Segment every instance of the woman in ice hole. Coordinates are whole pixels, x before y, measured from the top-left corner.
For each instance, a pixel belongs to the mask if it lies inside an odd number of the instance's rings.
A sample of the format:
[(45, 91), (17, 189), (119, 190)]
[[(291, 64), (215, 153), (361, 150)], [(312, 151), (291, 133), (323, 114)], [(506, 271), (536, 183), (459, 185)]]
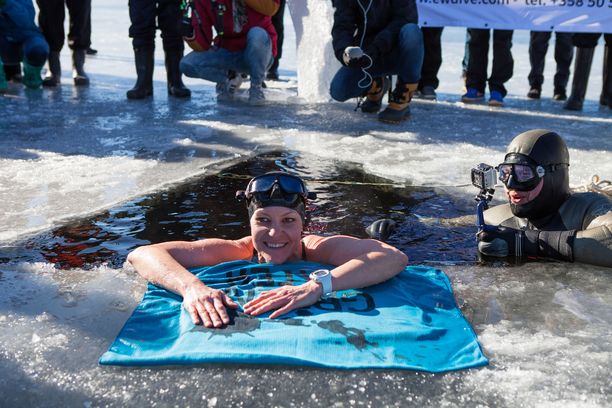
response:
[(215, 239), (204, 239), (193, 242), (173, 241), (140, 247), (129, 254), (128, 260), (139, 274), (149, 281), (181, 295), (185, 309), (189, 312), (194, 324), (202, 324), (209, 328), (220, 328), (231, 322), (226, 309), (240, 307), (222, 291), (208, 287), (187, 269), (200, 266), (211, 266), (224, 262), (236, 260), (251, 260), (255, 262), (278, 264), (298, 260), (334, 265), (331, 271), (320, 270), (310, 275), (310, 280), (300, 285), (286, 285), (263, 293), (258, 297), (244, 304), (243, 311), (247, 314), (255, 316), (273, 310), (269, 318), (275, 318), (295, 309), (312, 305), (322, 297), (334, 291), (366, 287), (388, 280), (403, 270), (409, 260), (405, 254), (388, 244), (372, 239), (360, 239), (343, 235), (325, 237), (314, 235), (304, 235), (303, 230), (306, 217), (306, 201), (317, 196), (308, 192), (302, 178), (283, 172), (271, 172), (251, 179), (245, 191), (239, 191), (236, 195), (245, 198), (249, 215), (251, 235), (237, 240)]

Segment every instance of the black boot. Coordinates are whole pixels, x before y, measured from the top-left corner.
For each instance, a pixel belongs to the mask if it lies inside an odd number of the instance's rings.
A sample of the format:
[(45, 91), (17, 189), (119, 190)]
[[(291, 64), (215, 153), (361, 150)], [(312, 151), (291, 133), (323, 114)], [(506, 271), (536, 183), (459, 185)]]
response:
[(86, 49), (75, 49), (72, 54), (73, 68), (73, 78), (75, 86), (89, 86), (89, 79), (87, 75), (84, 70), (84, 66), (86, 55)]
[(191, 95), (190, 89), (186, 88), (182, 81), (182, 75), (179, 68), (181, 57), (182, 59), (183, 54), (182, 50), (172, 50), (168, 51), (165, 51), (165, 62), (167, 77), (167, 87), (169, 95), (179, 98), (189, 98)]
[(61, 76), (60, 51), (51, 51), (48, 56), (48, 66), (49, 70), (42, 83), (44, 87), (55, 87), (59, 85), (61, 81)]
[(612, 110), (612, 53), (610, 53), (609, 46), (606, 44), (604, 54), (603, 73), (603, 77), (602, 92), (600, 98), (600, 104), (604, 106), (609, 106)]
[(582, 110), (592, 63), (594, 52), (594, 47), (588, 48), (577, 47), (575, 59), (574, 74), (572, 84), (571, 94), (564, 106), (566, 110), (578, 111)]
[(4, 69), (6, 80), (15, 82), (20, 83), (23, 81), (22, 69), (20, 63), (16, 63), (12, 64), (8, 63), (4, 63)]
[(154, 64), (154, 49), (134, 49), (136, 71), (137, 75), (137, 81), (134, 87), (126, 93), (128, 99), (142, 99), (153, 95), (153, 83), (152, 83)]

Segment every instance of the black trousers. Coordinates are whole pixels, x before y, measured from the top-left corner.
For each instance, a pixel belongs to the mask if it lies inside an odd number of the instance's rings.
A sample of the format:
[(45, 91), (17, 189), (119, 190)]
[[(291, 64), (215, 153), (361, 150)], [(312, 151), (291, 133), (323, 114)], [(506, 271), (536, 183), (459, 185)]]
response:
[[(592, 48), (596, 47), (599, 39), (602, 33), (577, 33), (573, 35), (572, 41), (574, 46), (581, 48)], [(612, 46), (612, 33), (608, 34), (604, 34), (604, 38), (605, 42), (609, 47)]]
[(469, 55), (467, 60), (466, 85), (467, 88), (474, 88), (483, 93), (488, 82), (490, 91), (496, 90), (505, 96), (507, 91), (504, 85), (512, 76), (514, 63), (511, 51), (513, 30), (493, 30), (493, 61), (491, 75), (487, 81), (488, 54), (489, 50), (490, 30), (486, 29), (468, 29), (469, 34), (468, 47), (467, 47)]
[(165, 51), (184, 49), (183, 41), (179, 31), (179, 24), (181, 19), (180, 0), (129, 0), (129, 12), (131, 24), (129, 31), (129, 35), (132, 39), (133, 49), (155, 49), (155, 43), (156, 21), (161, 31), (163, 46)]
[(284, 12), (285, 8), (286, 0), (280, 0), (279, 8), (276, 14), (272, 18), (272, 22), (274, 27), (277, 34), (277, 54), (274, 60), (272, 65), (269, 69), (270, 72), (276, 71), (278, 70), (279, 62), (282, 56), (282, 50), (284, 38)]
[[(529, 56), (531, 68), (528, 78), (530, 87), (540, 89), (544, 81), (543, 73), (545, 65), (545, 58), (552, 33), (532, 31), (530, 35)], [(573, 57), (572, 33), (555, 32), (555, 52), (554, 56), (556, 63), (556, 72), (554, 78), (554, 87), (555, 91), (565, 91), (569, 78), (571, 61)]]
[(49, 45), (50, 51), (60, 52), (63, 47), (65, 35), (64, 27), (65, 13), (65, 6), (68, 8), (69, 18), (68, 46), (72, 49), (86, 49), (90, 47), (91, 43), (91, 0), (36, 0), (39, 10), (38, 22), (41, 30)]
[(443, 27), (421, 27), (424, 44), (424, 57), (421, 75), (421, 79), (419, 83), (419, 90), (426, 86), (430, 86), (435, 89), (439, 86), (439, 81), (437, 76), (442, 63), (442, 57), (441, 38)]

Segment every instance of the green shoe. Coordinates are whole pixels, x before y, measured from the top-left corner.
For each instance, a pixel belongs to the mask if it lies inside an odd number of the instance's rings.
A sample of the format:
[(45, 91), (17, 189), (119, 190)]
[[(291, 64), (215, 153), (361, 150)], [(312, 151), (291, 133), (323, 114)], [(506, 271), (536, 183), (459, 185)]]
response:
[(41, 87), (43, 81), (41, 76), (42, 66), (39, 67), (33, 66), (25, 62), (23, 64), (24, 77), (23, 75), (23, 84), (27, 87), (31, 89), (37, 89)]
[(4, 71), (4, 66), (1, 60), (0, 63), (0, 93), (4, 93), (8, 89), (8, 85)]

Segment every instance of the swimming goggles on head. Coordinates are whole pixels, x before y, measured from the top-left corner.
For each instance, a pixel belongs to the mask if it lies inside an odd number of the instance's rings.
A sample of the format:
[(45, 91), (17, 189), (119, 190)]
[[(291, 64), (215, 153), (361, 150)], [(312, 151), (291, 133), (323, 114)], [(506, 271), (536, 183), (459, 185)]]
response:
[(316, 193), (308, 192), (304, 182), (300, 177), (282, 172), (271, 172), (252, 178), (247, 186), (246, 190), (237, 192), (237, 197), (242, 197), (249, 199), (256, 195), (261, 196), (262, 194), (271, 194), (279, 190), (284, 194), (296, 194), (300, 196), (304, 199), (316, 199)]

